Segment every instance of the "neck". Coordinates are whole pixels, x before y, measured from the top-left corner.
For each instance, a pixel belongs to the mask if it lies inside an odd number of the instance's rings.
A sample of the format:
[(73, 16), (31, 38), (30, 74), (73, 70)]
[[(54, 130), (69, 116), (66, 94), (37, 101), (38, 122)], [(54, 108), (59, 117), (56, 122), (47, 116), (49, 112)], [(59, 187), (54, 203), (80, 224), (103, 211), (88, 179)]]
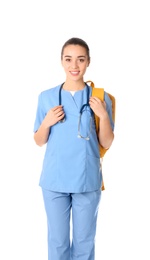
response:
[(63, 86), (63, 89), (69, 91), (78, 91), (84, 89), (85, 85), (85, 83), (84, 82), (80, 83), (71, 83), (65, 82)]

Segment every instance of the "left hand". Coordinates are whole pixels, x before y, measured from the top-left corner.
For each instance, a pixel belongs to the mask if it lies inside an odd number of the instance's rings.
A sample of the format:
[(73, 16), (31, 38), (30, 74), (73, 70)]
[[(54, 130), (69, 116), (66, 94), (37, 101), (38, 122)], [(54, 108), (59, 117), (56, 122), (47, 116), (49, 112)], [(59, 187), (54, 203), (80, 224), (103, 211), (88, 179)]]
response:
[(106, 107), (106, 103), (105, 101), (101, 101), (99, 98), (92, 96), (91, 98), (90, 96), (89, 103), (89, 104), (94, 113), (100, 118), (106, 117), (104, 116), (107, 114)]

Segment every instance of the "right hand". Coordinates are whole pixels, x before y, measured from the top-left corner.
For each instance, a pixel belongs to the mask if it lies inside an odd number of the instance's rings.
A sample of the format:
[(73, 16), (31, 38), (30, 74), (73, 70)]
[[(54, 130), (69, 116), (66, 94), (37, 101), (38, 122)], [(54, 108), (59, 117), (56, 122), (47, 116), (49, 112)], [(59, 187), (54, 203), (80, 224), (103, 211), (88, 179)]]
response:
[(44, 123), (46, 127), (48, 127), (52, 126), (57, 123), (64, 118), (65, 114), (63, 108), (63, 106), (61, 105), (57, 106), (56, 106), (49, 110), (47, 114), (44, 119)]

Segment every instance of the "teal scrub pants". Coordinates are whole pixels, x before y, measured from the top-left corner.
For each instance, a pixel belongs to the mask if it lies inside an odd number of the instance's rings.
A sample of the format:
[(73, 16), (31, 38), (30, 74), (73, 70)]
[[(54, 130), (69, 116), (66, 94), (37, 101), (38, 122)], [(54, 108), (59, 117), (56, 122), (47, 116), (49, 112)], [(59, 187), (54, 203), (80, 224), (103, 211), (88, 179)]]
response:
[[(47, 217), (48, 229), (48, 260), (95, 260), (95, 243), (96, 227), (98, 211), (101, 194), (100, 190), (92, 192), (78, 193), (69, 193), (53, 192), (48, 190), (42, 189), (45, 208)], [(72, 229), (70, 233), (70, 219), (72, 219)], [(72, 213), (72, 218), (70, 217)], [(70, 239), (70, 234), (72, 235)]]

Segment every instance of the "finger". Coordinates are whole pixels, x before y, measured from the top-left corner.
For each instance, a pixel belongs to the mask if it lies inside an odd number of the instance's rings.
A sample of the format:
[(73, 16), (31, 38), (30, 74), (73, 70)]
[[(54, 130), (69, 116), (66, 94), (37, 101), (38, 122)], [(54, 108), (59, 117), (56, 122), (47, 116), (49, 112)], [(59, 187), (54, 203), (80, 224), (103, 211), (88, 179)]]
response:
[(57, 105), (59, 106), (56, 106), (51, 109), (52, 111), (56, 111), (58, 109), (64, 107), (61, 105)]
[(95, 101), (89, 101), (89, 104), (92, 106), (96, 106), (100, 103), (99, 102), (94, 100)]
[(64, 119), (65, 115), (66, 114), (61, 114), (63, 115), (59, 116), (59, 121), (63, 119)]
[(89, 98), (91, 99), (89, 100), (94, 101), (98, 101), (99, 103), (100, 99), (94, 96), (93, 96)]
[(54, 115), (56, 115), (64, 113), (64, 110), (61, 108), (59, 108), (54, 111)]
[(61, 112), (58, 112), (56, 116), (59, 117), (61, 117), (63, 115), (64, 117), (64, 111), (59, 111)]

